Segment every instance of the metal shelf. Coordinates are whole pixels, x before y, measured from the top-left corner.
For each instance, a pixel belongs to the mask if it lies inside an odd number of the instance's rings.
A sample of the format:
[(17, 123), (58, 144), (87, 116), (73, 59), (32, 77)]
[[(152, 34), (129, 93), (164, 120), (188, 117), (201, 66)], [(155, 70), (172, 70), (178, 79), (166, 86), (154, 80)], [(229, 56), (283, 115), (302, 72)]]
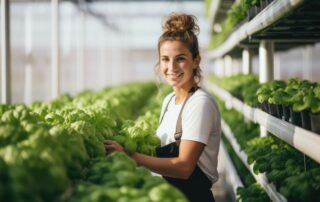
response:
[(238, 186), (239, 187), (243, 187), (243, 184), (232, 161), (223, 143), (221, 141), (220, 143), (220, 149), (219, 154), (222, 155), (222, 160), (223, 158), (225, 168), (225, 172), (227, 172), (226, 178), (232, 187), (235, 197), (236, 195)]
[[(223, 56), (235, 49), (238, 48), (238, 45), (243, 46), (255, 44), (263, 39), (268, 40), (272, 40), (276, 42), (283, 43), (283, 47), (279, 46), (279, 50), (286, 49), (304, 44), (313, 43), (320, 40), (319, 27), (319, 12), (315, 12), (320, 6), (319, 2), (314, 0), (276, 0), (271, 3), (250, 21), (243, 24), (230, 35), (224, 43), (214, 50), (208, 52), (207, 55), (210, 58), (218, 58)], [(287, 35), (289, 31), (291, 34)]]
[(236, 0), (214, 0), (210, 2), (212, 3), (211, 4), (209, 9), (208, 20), (210, 26), (212, 31), (213, 29), (214, 24), (221, 24), (226, 17), (229, 10), (235, 1)]
[(254, 122), (259, 124), (264, 127), (271, 133), (282, 140), (291, 145), (295, 148), (308, 156), (319, 163), (320, 163), (320, 135), (304, 129), (293, 125), (285, 121), (279, 119), (264, 112), (259, 109), (250, 107), (231, 95), (230, 93), (222, 89), (216, 85), (207, 81), (206, 80), (205, 86), (208, 90), (216, 95), (226, 102), (226, 106), (230, 107), (235, 109), (244, 115), (248, 119)]
[(273, 183), (268, 183), (268, 181), (264, 173), (256, 174), (254, 173), (252, 164), (251, 167), (247, 162), (247, 155), (244, 151), (240, 149), (240, 147), (229, 126), (222, 120), (221, 124), (222, 130), (228, 140), (232, 146), (235, 152), (239, 157), (254, 177), (259, 184), (264, 188), (266, 192), (269, 196), (272, 201), (281, 202), (285, 202), (287, 201), (285, 197), (276, 191), (276, 189)]

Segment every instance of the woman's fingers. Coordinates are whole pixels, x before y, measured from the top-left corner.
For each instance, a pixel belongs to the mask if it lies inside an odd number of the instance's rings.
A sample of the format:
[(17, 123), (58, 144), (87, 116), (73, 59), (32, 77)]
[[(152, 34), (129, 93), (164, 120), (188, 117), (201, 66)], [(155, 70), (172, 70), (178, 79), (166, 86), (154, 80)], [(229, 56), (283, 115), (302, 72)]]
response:
[(113, 142), (114, 141), (108, 140), (107, 140), (103, 142), (104, 144), (105, 150), (107, 154), (110, 153), (111, 153), (116, 150), (114, 145)]
[(123, 147), (118, 143), (115, 141), (110, 140), (106, 140), (102, 143), (104, 143), (105, 148), (107, 152), (118, 151), (122, 152), (123, 151)]
[(110, 140), (106, 140), (102, 143), (104, 143), (104, 145), (112, 145), (115, 141)]

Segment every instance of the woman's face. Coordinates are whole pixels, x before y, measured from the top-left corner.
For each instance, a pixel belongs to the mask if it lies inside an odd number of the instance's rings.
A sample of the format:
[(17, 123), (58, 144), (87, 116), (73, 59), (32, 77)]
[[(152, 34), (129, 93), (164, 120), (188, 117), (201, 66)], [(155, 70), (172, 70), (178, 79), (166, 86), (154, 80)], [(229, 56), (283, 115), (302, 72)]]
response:
[(199, 66), (200, 61), (199, 57), (193, 60), (191, 52), (188, 49), (182, 42), (178, 41), (166, 41), (161, 44), (160, 49), (160, 69), (163, 76), (172, 87), (177, 88), (182, 88), (189, 89), (194, 84), (193, 71), (195, 69)]

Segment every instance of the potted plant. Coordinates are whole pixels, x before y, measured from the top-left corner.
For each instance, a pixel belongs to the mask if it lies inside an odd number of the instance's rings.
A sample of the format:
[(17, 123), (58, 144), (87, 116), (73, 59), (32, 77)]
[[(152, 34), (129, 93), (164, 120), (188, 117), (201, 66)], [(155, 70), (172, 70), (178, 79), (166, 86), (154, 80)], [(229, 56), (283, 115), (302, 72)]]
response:
[(269, 109), (268, 100), (271, 95), (272, 91), (270, 89), (267, 84), (263, 84), (257, 91), (256, 93), (258, 100), (260, 104), (260, 109), (268, 113), (269, 113)]
[(283, 120), (288, 121), (289, 121), (290, 113), (289, 114), (289, 109), (288, 107), (286, 111), (283, 106), (287, 106), (288, 105), (288, 101), (289, 97), (287, 93), (285, 92), (284, 88), (280, 88), (274, 92), (272, 96), (268, 99), (268, 102), (275, 106), (275, 108), (276, 112), (275, 112), (277, 117)]
[(302, 80), (304, 81), (301, 81), (297, 92), (294, 96), (292, 100), (293, 101), (292, 106), (293, 104), (292, 108), (294, 112), (300, 112), (301, 120), (301, 126), (307, 130), (311, 130), (310, 115), (310, 111), (314, 96), (313, 90), (316, 84), (307, 80)]
[(272, 93), (268, 99), (269, 109), (269, 113), (272, 115), (281, 119), (282, 117), (282, 108), (280, 104), (280, 100), (278, 98), (277, 100), (278, 94), (278, 89), (281, 94), (281, 88), (282, 90), (286, 87), (286, 83), (284, 81), (280, 80), (274, 80), (270, 82), (270, 88)]
[(320, 84), (318, 84), (314, 87), (313, 91), (314, 95), (311, 100), (310, 103), (311, 107), (310, 114), (311, 130), (316, 133), (320, 134)]

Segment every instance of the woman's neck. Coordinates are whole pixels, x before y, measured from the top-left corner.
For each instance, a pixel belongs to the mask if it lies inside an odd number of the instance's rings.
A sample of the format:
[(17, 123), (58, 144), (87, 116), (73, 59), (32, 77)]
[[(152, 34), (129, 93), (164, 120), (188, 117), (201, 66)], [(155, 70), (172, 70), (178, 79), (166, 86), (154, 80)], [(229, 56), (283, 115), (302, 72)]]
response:
[(193, 85), (190, 85), (186, 87), (179, 88), (175, 88), (173, 89), (175, 93), (175, 104), (179, 104), (183, 103), (188, 96), (190, 89), (196, 84), (191, 84)]

